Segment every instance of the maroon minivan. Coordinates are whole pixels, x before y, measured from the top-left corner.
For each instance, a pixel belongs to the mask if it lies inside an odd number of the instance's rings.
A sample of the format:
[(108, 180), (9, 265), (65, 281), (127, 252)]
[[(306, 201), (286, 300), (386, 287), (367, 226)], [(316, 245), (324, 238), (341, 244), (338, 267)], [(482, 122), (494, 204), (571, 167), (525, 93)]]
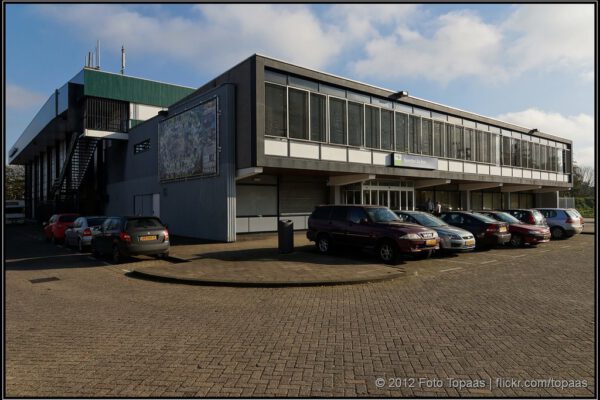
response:
[(399, 219), (397, 215), (388, 208), (383, 206), (341, 205), (317, 206), (308, 220), (307, 238), (315, 243), (318, 251), (322, 253), (329, 253), (334, 245), (344, 245), (375, 250), (382, 261), (389, 264), (394, 264), (398, 262), (398, 258), (401, 253), (419, 254), (425, 257), (431, 256), (432, 251), (439, 248), (439, 237), (435, 231), (416, 224), (406, 223)]

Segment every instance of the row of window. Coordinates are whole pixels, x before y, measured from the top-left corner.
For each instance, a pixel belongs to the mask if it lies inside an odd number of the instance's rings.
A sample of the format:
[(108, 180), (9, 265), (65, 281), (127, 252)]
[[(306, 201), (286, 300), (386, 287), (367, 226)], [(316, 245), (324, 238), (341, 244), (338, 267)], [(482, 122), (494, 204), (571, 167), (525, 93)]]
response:
[(392, 151), (402, 152), (485, 163), (570, 173), (570, 158), (569, 151), (520, 139), (502, 136), (498, 134), (408, 114), (336, 97), (271, 83), (265, 83), (265, 135)]

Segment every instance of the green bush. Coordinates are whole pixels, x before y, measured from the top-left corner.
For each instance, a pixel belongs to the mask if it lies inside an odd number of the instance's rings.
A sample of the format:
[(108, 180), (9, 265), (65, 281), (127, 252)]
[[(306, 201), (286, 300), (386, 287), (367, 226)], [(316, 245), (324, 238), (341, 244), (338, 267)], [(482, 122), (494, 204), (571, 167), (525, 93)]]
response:
[(595, 218), (595, 197), (575, 197), (575, 208), (581, 213), (583, 217), (588, 218)]

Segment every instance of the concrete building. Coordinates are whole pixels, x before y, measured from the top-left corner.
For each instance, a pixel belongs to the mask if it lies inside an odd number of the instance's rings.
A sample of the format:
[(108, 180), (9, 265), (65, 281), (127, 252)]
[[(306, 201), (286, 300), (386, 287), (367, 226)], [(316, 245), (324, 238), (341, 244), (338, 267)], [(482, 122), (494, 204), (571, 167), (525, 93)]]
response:
[(380, 88), (255, 54), (127, 133), (126, 140), (112, 140), (102, 147), (106, 196), (104, 212), (108, 214), (154, 214), (160, 216), (174, 234), (234, 242), (238, 233), (276, 230), (278, 219), (292, 219), (297, 230), (306, 228), (307, 218), (316, 205), (328, 203), (377, 204), (396, 209), (421, 209), (430, 201), (439, 201), (444, 209), (492, 209), (516, 207), (558, 206), (558, 192), (571, 188), (572, 144), (570, 140), (414, 97), (407, 92)]
[(27, 217), (45, 221), (51, 213), (59, 211), (75, 211), (87, 214), (102, 214), (108, 199), (106, 192), (106, 165), (103, 153), (113, 144), (121, 141), (128, 142), (129, 131), (141, 122), (156, 115), (174, 102), (192, 93), (194, 89), (105, 72), (95, 68), (85, 67), (59, 89), (52, 93), (9, 152), (9, 163), (25, 165), (26, 181), (25, 199)]

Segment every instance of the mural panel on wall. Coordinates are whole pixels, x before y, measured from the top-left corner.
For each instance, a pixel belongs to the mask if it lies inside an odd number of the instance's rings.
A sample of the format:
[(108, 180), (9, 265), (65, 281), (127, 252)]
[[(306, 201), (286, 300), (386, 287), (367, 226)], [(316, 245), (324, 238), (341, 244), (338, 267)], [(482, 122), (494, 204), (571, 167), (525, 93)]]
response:
[(212, 176), (218, 174), (217, 139), (217, 98), (205, 102), (163, 121), (159, 125), (158, 148), (159, 180), (163, 181), (193, 177)]

